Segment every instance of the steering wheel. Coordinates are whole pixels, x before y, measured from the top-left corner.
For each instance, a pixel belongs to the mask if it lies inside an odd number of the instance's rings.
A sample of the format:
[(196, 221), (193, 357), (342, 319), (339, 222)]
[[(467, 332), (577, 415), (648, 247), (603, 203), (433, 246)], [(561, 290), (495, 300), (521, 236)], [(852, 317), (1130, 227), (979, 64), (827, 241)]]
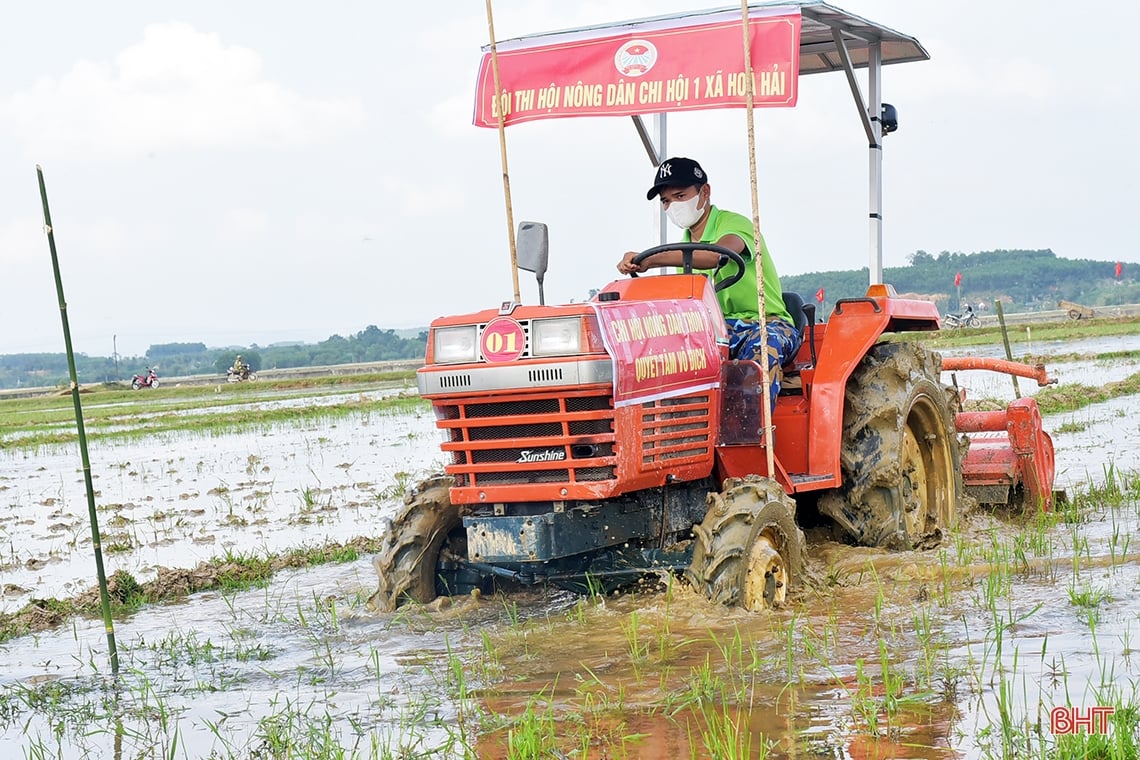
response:
[[(674, 251), (678, 250), (682, 252), (683, 272), (687, 274), (692, 274), (693, 268), (693, 252), (705, 250), (719, 254), (722, 258), (726, 258), (737, 265), (737, 271), (730, 276), (716, 283), (714, 289), (718, 292), (732, 286), (743, 278), (746, 264), (744, 258), (737, 252), (725, 247), (709, 243), (675, 243), (652, 247), (642, 251), (632, 259), (631, 264), (639, 265), (653, 255), (666, 251)], [(636, 277), (638, 273), (630, 273)]]

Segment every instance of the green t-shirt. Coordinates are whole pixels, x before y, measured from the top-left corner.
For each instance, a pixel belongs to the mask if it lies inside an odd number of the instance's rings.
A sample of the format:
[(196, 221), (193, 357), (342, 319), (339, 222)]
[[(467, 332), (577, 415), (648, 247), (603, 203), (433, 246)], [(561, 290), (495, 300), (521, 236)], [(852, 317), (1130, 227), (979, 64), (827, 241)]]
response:
[[(727, 234), (735, 234), (745, 243), (745, 249), (742, 253), (746, 263), (744, 277), (735, 284), (717, 293), (717, 297), (726, 319), (758, 320), (759, 306), (756, 263), (751, 251), (754, 245), (754, 229), (750, 220), (737, 213), (721, 210), (713, 205), (700, 241), (704, 243), (715, 243)], [(791, 324), (795, 324), (783, 302), (781, 286), (771, 257), (761, 234), (759, 238), (761, 254), (765, 299), (765, 309), (768, 317), (779, 317)], [(704, 270), (717, 282), (724, 280), (736, 272), (736, 265), (730, 261), (718, 270)], [(691, 242), (690, 230), (684, 230), (682, 242)]]

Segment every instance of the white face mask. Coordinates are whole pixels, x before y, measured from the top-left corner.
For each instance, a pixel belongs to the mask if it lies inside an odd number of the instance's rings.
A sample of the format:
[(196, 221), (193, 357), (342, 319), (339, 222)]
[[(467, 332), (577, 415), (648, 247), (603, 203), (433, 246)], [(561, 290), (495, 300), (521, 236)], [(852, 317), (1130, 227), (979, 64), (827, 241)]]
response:
[(672, 201), (665, 210), (666, 214), (675, 225), (683, 229), (688, 229), (699, 221), (703, 215), (705, 209), (698, 208), (701, 193), (697, 193), (694, 197), (684, 201)]

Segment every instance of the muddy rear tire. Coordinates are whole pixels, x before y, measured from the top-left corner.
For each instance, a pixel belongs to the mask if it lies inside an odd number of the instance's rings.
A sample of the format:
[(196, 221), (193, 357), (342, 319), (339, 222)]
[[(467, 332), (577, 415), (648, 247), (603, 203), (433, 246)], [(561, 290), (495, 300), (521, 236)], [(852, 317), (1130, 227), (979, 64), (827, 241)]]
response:
[(778, 607), (785, 603), (788, 593), (802, 582), (805, 547), (803, 534), (795, 523), (795, 504), (774, 480), (749, 475), (745, 479), (730, 478), (725, 481), (723, 492), (708, 495), (708, 509), (702, 522), (693, 529), (695, 540), (694, 554), (686, 576), (691, 585), (715, 603), (755, 610)]
[(940, 382), (941, 358), (937, 355), (909, 342), (874, 345), (851, 376), (846, 386), (841, 460), (844, 488), (820, 496), (819, 510), (833, 519), (851, 538), (862, 545), (906, 550), (939, 541), (961, 508), (964, 492), (961, 475), (961, 462), (965, 447), (954, 426), (959, 397)]
[(379, 587), (369, 604), (382, 611), (391, 612), (407, 601), (427, 603), (447, 589), (440, 589), (438, 569), (441, 554), (465, 544), (466, 537), (459, 508), (451, 503), (448, 492), (455, 482), (450, 476), (436, 475), (420, 483), (405, 496), (405, 507), (393, 522), (373, 563), (379, 578)]

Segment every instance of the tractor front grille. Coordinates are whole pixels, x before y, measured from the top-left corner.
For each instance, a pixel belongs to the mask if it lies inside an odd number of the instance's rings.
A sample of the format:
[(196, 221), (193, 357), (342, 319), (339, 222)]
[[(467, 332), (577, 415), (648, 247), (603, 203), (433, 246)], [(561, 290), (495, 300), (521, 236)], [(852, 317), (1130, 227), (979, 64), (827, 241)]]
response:
[(458, 487), (480, 487), (545, 484), (570, 484), (613, 480), (615, 464), (614, 449), (614, 413), (610, 395), (595, 392), (576, 395), (514, 395), (505, 397), (439, 400), (435, 402), (437, 424), (448, 436), (442, 448), (452, 456), (447, 471), (454, 476)]
[(642, 463), (644, 467), (663, 464), (678, 464), (680, 460), (705, 458), (709, 456), (711, 444), (711, 403), (708, 395), (664, 399), (642, 405)]

